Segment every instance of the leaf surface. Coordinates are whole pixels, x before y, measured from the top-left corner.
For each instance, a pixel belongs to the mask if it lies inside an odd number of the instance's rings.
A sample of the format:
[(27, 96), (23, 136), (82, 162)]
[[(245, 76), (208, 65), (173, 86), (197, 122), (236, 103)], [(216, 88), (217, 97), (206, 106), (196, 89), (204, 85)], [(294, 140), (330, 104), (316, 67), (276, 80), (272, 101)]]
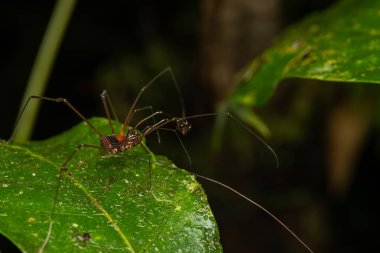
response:
[[(99, 150), (94, 148), (85, 148), (80, 150), (69, 163), (67, 172), (62, 174), (51, 231), (44, 252), (110, 252), (222, 252), (216, 222), (208, 205), (206, 196), (200, 185), (185, 171), (177, 168), (166, 158), (147, 154), (143, 147), (139, 146), (114, 157), (102, 158)], [(49, 226), (60, 167), (62, 163), (79, 143), (98, 145), (99, 141), (98, 136), (83, 122), (72, 129), (48, 140), (33, 142), (20, 146), (0, 142), (0, 158), (2, 162), (0, 166), (0, 232), (10, 239), (24, 252), (38, 252), (49, 232)], [(109, 128), (107, 119), (96, 118), (89, 120), (102, 132), (107, 133)], [(152, 162), (151, 192), (149, 186), (149, 156)]]
[(297, 24), (289, 28), (277, 41), (273, 47), (267, 50), (259, 57), (254, 60), (241, 74), (238, 88), (231, 96), (230, 101), (236, 103), (248, 106), (261, 105), (265, 104), (272, 95), (279, 82), (286, 78), (305, 78), (329, 81), (350, 82), (380, 83), (380, 1), (366, 0), (344, 0), (325, 11), (314, 14)]

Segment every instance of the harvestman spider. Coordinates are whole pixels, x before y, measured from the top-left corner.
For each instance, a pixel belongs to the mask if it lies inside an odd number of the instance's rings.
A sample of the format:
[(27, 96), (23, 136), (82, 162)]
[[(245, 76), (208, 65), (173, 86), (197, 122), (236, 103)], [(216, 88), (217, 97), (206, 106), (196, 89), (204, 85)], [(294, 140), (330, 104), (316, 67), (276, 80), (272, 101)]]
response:
[[(171, 68), (167, 68), (161, 72), (147, 84), (141, 88), (130, 109), (121, 127), (119, 134), (116, 134), (111, 119), (111, 113), (116, 120), (119, 121), (106, 90), (101, 93), (101, 97), (112, 135), (104, 135), (94, 126), (65, 98), (54, 98), (39, 96), (30, 96), (21, 111), (16, 121), (13, 132), (16, 128), (21, 117), (30, 100), (37, 99), (59, 103), (63, 103), (67, 106), (85, 122), (100, 138), (100, 146), (89, 144), (78, 144), (62, 164), (59, 175), (55, 194), (53, 207), (50, 219), (48, 234), (45, 239), (40, 249), (41, 253), (49, 240), (54, 218), (57, 199), (61, 181), (62, 174), (66, 172), (68, 164), (77, 152), (83, 148), (94, 148), (105, 151), (109, 154), (105, 157), (112, 157), (119, 153), (133, 148), (141, 144), (143, 138), (156, 131), (160, 143), (160, 138), (158, 132), (160, 130), (165, 130), (174, 132), (178, 138), (191, 164), (191, 159), (178, 134), (177, 131), (186, 136), (191, 129), (190, 119), (220, 115), (224, 115), (230, 118), (261, 141), (273, 154), (276, 160), (277, 168), (279, 163), (275, 151), (262, 139), (258, 135), (228, 112), (222, 113), (210, 113), (188, 116), (185, 113), (184, 104), (179, 87)], [(144, 91), (160, 77), (169, 71), (177, 91), (181, 105), (182, 113), (182, 117), (174, 117), (161, 111), (153, 112), (152, 106), (135, 109), (136, 105)], [(188, 172), (196, 177), (204, 179), (219, 185), (229, 190), (265, 212), (274, 219), (284, 228), (310, 252), (313, 252), (300, 238), (277, 217), (259, 204), (231, 187), (213, 179), (192, 172)], [(150, 108), (151, 114), (141, 120), (133, 127), (129, 126), (132, 118), (136, 112)], [(154, 124), (146, 126), (140, 131), (136, 129), (151, 118)], [(151, 161), (150, 154), (146, 147), (142, 145), (149, 156), (149, 178), (151, 181)], [(156, 123), (155, 116), (162, 115), (165, 117)], [(164, 128), (171, 123), (175, 123), (175, 128)], [(8, 142), (13, 141), (13, 133), (12, 135)], [(149, 180), (149, 187), (151, 190), (151, 183)]]

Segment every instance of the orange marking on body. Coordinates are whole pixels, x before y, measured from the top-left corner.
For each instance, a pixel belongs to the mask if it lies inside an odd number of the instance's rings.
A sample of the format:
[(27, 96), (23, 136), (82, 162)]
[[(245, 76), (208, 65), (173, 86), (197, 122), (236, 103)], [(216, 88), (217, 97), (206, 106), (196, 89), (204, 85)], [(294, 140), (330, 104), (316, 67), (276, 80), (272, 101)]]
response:
[(120, 135), (116, 136), (116, 139), (120, 142), (124, 141), (124, 134), (118, 134)]

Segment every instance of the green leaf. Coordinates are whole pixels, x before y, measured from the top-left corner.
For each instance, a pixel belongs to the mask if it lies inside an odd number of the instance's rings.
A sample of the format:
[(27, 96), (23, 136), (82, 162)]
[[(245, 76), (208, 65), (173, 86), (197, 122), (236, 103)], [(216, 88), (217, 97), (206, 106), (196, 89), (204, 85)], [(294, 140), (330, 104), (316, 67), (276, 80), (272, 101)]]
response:
[[(140, 145), (115, 157), (102, 158), (99, 149), (88, 148), (80, 149), (69, 164), (67, 172), (63, 173), (58, 195), (56, 209), (45, 252), (81, 252), (85, 249), (90, 252), (222, 252), (216, 223), (207, 202), (207, 198), (201, 186), (185, 171), (177, 168), (166, 158), (152, 155), (152, 191), (149, 187), (149, 156)], [(33, 142), (20, 146), (0, 142), (0, 232), (10, 239), (24, 252), (38, 252), (49, 232), (49, 226), (60, 167), (62, 163), (79, 143), (98, 145), (99, 139), (84, 122), (58, 136), (43, 141)], [(109, 133), (108, 120), (97, 118), (89, 120), (102, 132)]]
[(249, 106), (265, 104), (272, 95), (278, 83), (284, 78), (307, 78), (330, 81), (353, 82), (380, 83), (380, 78), (379, 74), (380, 66), (380, 1), (366, 0), (346, 0), (340, 2), (324, 12), (312, 15), (287, 30), (278, 40), (273, 47), (265, 51), (261, 56), (257, 58), (243, 71), (239, 82), (240, 88), (235, 91), (230, 98), (231, 102)]

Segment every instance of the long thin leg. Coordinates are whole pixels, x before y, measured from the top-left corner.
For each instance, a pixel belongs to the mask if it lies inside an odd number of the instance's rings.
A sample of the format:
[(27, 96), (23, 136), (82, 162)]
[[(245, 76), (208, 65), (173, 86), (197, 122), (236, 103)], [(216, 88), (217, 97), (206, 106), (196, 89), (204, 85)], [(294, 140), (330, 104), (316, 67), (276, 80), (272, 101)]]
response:
[[(158, 112), (153, 113), (150, 115), (139, 121), (135, 126), (130, 128), (123, 133), (123, 136), (129, 136), (130, 131), (131, 132), (135, 132), (136, 128), (143, 123), (151, 118), (155, 119), (154, 118), (155, 116), (161, 114), (166, 114), (161, 111), (156, 111)], [(159, 128), (160, 127), (155, 128), (155, 126), (159, 125), (164, 121), (168, 120), (169, 119), (164, 119), (156, 123), (155, 123), (151, 126), (147, 126), (141, 131), (143, 136), (145, 136), (149, 134), (154, 131), (158, 132)], [(125, 137), (123, 145), (124, 144), (125, 144), (127, 140)], [(149, 133), (144, 133), (147, 132)], [(160, 138), (159, 141), (160, 143)], [(158, 136), (159, 138), (159, 135)]]
[(107, 102), (110, 108), (114, 118), (116, 121), (120, 122), (115, 111), (112, 103), (110, 98), (109, 97), (108, 92), (105, 90), (104, 90), (101, 95), (102, 100), (104, 95), (104, 98)]
[[(176, 129), (185, 135), (191, 128), (191, 124), (188, 123), (188, 120), (197, 118), (215, 116), (220, 115), (224, 115), (230, 118), (241, 127), (250, 133), (257, 138), (260, 142), (264, 144), (267, 148), (273, 155), (275, 159), (277, 169), (279, 166), (279, 161), (278, 157), (276, 153), (270, 145), (265, 142), (262, 138), (247, 126), (235, 117), (229, 112), (224, 112), (222, 113), (209, 113), (197, 115), (189, 116), (182, 118), (175, 117), (171, 118), (166, 118), (151, 126), (146, 127), (143, 131), (141, 131), (144, 136), (148, 135), (152, 132), (162, 128), (166, 125), (175, 122), (176, 124)], [(163, 114), (168, 116), (168, 114), (161, 112), (163, 111), (159, 111), (154, 114)], [(139, 122), (136, 126), (137, 126), (141, 123)], [(145, 120), (151, 116), (144, 119)]]
[(162, 71), (152, 79), (149, 83), (142, 87), (140, 91), (136, 97), (132, 105), (122, 126), (121, 133), (124, 132), (124, 127), (128, 125), (129, 125), (130, 121), (131, 120), (133, 111), (139, 99), (146, 89), (155, 82), (155, 81), (166, 73), (170, 73), (170, 75), (177, 91), (181, 106), (182, 116), (183, 117), (185, 117), (185, 110), (184, 103), (179, 86), (174, 74), (173, 73), (172, 68), (168, 67)]
[(192, 162), (191, 158), (186, 148), (177, 132), (177, 130), (168, 128), (160, 128), (160, 130), (164, 130), (174, 132), (178, 139), (189, 161), (189, 165), (191, 166)]
[(110, 113), (108, 108), (109, 106), (111, 110), (115, 119), (118, 121), (119, 121), (115, 112), (112, 104), (108, 95), (107, 91), (105, 90), (104, 89), (100, 96), (106, 113), (107, 118), (109, 122), (109, 123), (112, 133), (113, 134), (115, 135), (114, 127), (113, 127)]
[(149, 157), (148, 159), (149, 161), (149, 166), (148, 170), (149, 178), (149, 182), (148, 187), (149, 185), (149, 190), (153, 189), (152, 188), (152, 175), (151, 160), (151, 155), (149, 151), (145, 145), (142, 145), (142, 146)]
[[(155, 124), (151, 126), (146, 126), (141, 132), (144, 137), (148, 135), (154, 131), (156, 131), (166, 125), (173, 122), (176, 122), (177, 118), (166, 118), (161, 120)], [(157, 114), (162, 112), (156, 112)]]
[(67, 170), (67, 165), (68, 163), (80, 149), (87, 147), (101, 149), (105, 149), (99, 146), (88, 144), (78, 144), (61, 166), (58, 177), (57, 178), (57, 184), (54, 196), (53, 202), (53, 206), (52, 211), (50, 217), (48, 232), (38, 252), (41, 253), (43, 252), (50, 238), (54, 221), (55, 217), (56, 206), (57, 204), (59, 191), (61, 184), (62, 180), (62, 176)]
[(14, 136), (15, 130), (16, 129), (21, 118), (28, 104), (31, 99), (39, 99), (54, 102), (59, 103), (63, 103), (71, 109), (75, 113), (95, 132), (100, 136), (103, 136), (103, 134), (98, 131), (79, 111), (66, 99), (64, 98), (53, 98), (38, 96), (30, 96), (22, 109), (17, 119), (13, 129), (12, 134), (8, 142), (12, 142)]
[(170, 74), (173, 82), (177, 91), (181, 106), (181, 113), (183, 118), (186, 117), (184, 101), (179, 86), (178, 82), (171, 68), (169, 67), (168, 66), (167, 70)]
[[(141, 120), (132, 128), (135, 129), (136, 129), (142, 124), (146, 121), (150, 119), (151, 118), (153, 118), (158, 115), (164, 115), (166, 114), (161, 111), (157, 111), (155, 112)], [(158, 123), (154, 123), (152, 126), (156, 125)]]
[[(310, 252), (313, 253), (313, 250), (298, 236), (287, 226), (276, 216), (257, 202), (255, 201), (243, 194), (231, 187), (221, 182), (202, 175), (197, 174), (192, 172), (187, 172), (189, 173), (195, 176), (195, 177), (203, 179), (218, 185), (228, 190), (252, 204), (257, 207), (263, 211), (271, 217), (277, 222), (288, 232), (300, 243)], [(178, 168), (172, 165), (173, 164), (168, 164), (160, 161), (156, 161), (156, 163), (162, 166), (164, 166), (170, 169), (176, 169)]]
[[(186, 124), (187, 120), (197, 118), (213, 116), (224, 115), (230, 118), (241, 127), (250, 133), (258, 139), (273, 155), (276, 161), (276, 166), (278, 169), (279, 165), (279, 161), (278, 157), (276, 153), (270, 145), (268, 144), (256, 133), (242, 122), (232, 115), (231, 113), (227, 112), (224, 112), (220, 113), (210, 113), (202, 114), (198, 115), (188, 116), (184, 118), (181, 118), (177, 120), (177, 126), (178, 128), (178, 123), (180, 123), (187, 126), (191, 126), (187, 122)], [(187, 133), (187, 131), (184, 131), (185, 132)], [(179, 131), (182, 132), (184, 132), (183, 131)]]
[[(164, 128), (162, 126), (167, 124), (176, 120), (178, 118), (172, 117), (174, 118), (167, 118), (163, 119), (159, 122), (151, 126), (147, 126), (140, 132), (144, 135), (142, 136), (146, 136), (152, 132), (155, 131), (161, 130), (170, 131), (174, 132), (178, 139), (181, 145), (189, 160), (190, 166), (191, 164), (191, 158), (187, 150), (178, 134), (176, 129)], [(149, 119), (149, 118), (159, 114), (167, 115), (169, 115), (161, 111), (158, 111), (145, 118), (136, 124), (136, 126), (132, 129), (136, 129), (140, 124)]]
[(263, 211), (271, 217), (290, 233), (294, 238), (306, 248), (309, 252), (313, 253), (312, 249), (304, 242), (287, 226), (278, 218), (273, 214), (261, 205), (260, 204), (244, 195), (233, 188), (225, 184), (213, 179), (200, 175), (196, 174), (192, 172), (188, 172), (191, 174), (199, 178), (212, 182), (221, 186), (225, 188), (254, 205)]
[[(148, 106), (140, 108), (134, 110), (132, 114), (132, 118), (134, 114), (140, 111), (147, 110), (145, 109), (150, 109), (151, 115), (150, 115), (142, 120), (138, 123), (137, 124), (133, 129), (136, 129), (137, 126), (147, 120), (151, 118), (152, 118), (154, 124), (156, 123), (155, 116), (161, 113), (160, 111), (155, 113), (153, 113), (153, 107), (151, 106)], [(161, 143), (160, 134), (159, 136), (159, 131), (156, 131), (157, 135), (158, 143)]]
[(77, 152), (81, 149), (86, 147), (95, 148), (102, 150), (108, 151), (104, 148), (103, 147), (90, 144), (78, 144), (62, 165), (61, 168), (66, 171), (67, 165), (69, 162)]

